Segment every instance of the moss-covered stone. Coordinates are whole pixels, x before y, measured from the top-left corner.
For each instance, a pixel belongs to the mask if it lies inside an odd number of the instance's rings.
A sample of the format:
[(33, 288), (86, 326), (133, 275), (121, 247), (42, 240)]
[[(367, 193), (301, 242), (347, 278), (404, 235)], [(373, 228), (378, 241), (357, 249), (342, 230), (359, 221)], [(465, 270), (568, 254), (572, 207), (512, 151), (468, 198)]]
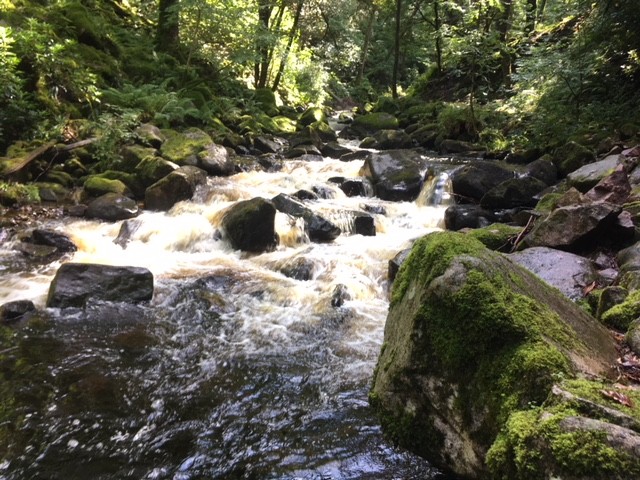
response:
[(394, 130), (399, 128), (398, 118), (388, 113), (382, 112), (378, 112), (355, 117), (350, 128), (356, 132), (362, 134), (374, 133), (379, 130), (388, 129)]
[(595, 162), (596, 158), (594, 153), (588, 148), (576, 142), (569, 142), (555, 152), (553, 160), (558, 169), (559, 174), (563, 177), (585, 165)]
[(476, 239), (459, 233), (441, 232), (429, 235), (417, 241), (395, 280), (385, 331), (385, 348), (379, 358), (372, 389), (372, 404), (382, 420), (384, 429), (402, 445), (459, 475), (472, 477), (485, 475), (484, 455), (514, 411), (543, 404), (558, 377), (570, 377), (582, 371), (592, 374), (606, 374), (616, 354), (607, 330), (555, 290), (501, 255), (487, 249)]
[[(638, 428), (640, 392), (621, 388), (597, 381), (579, 380), (569, 380), (561, 383), (554, 391), (544, 407), (514, 412), (487, 454), (487, 465), (492, 478), (506, 480), (530, 480), (556, 478), (602, 480), (636, 478), (640, 475), (640, 457), (637, 452), (640, 439)], [(613, 398), (618, 395), (629, 400), (630, 406), (623, 405)]]
[(278, 115), (279, 111), (278, 106), (278, 99), (275, 92), (269, 88), (257, 88), (254, 93), (254, 100), (259, 106), (267, 115), (272, 116)]
[(98, 197), (107, 193), (116, 193), (122, 195), (131, 194), (131, 193), (125, 184), (119, 180), (109, 179), (95, 175), (89, 177), (84, 183), (84, 188), (88, 195), (94, 197)]
[(320, 122), (327, 123), (327, 117), (323, 109), (318, 107), (310, 107), (301, 114), (298, 121), (300, 125), (305, 126), (310, 125), (316, 122)]
[(515, 244), (515, 240), (522, 231), (523, 228), (499, 223), (495, 223), (486, 227), (472, 230), (466, 234), (478, 240), (489, 249), (506, 253), (510, 252)]
[(553, 211), (558, 205), (558, 201), (562, 198), (563, 194), (559, 193), (548, 193), (543, 196), (538, 202), (535, 207), (535, 210), (542, 213), (547, 213)]
[(640, 317), (640, 290), (636, 290), (630, 294), (624, 302), (614, 306), (601, 314), (601, 320), (604, 324), (617, 329), (621, 331), (626, 332), (632, 322)]
[(38, 188), (32, 185), (26, 185), (18, 183), (7, 183), (0, 181), (0, 205), (7, 206), (18, 204), (39, 203), (40, 201), (40, 197)]
[(197, 165), (197, 160), (196, 155), (210, 145), (214, 143), (210, 136), (201, 130), (196, 128), (191, 128), (181, 133), (171, 130), (163, 130), (163, 133), (167, 139), (162, 145), (160, 150), (163, 157), (179, 165)]

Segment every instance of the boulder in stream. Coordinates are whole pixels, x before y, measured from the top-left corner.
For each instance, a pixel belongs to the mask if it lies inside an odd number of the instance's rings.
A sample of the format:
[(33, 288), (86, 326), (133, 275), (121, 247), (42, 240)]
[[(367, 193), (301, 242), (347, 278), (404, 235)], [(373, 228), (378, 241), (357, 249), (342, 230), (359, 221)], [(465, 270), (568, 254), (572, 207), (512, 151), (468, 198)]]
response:
[(285, 194), (279, 194), (271, 200), (278, 211), (294, 217), (303, 219), (305, 232), (311, 241), (316, 242), (328, 242), (332, 241), (342, 233), (340, 228), (332, 222), (328, 220), (316, 213), (299, 201)]
[[(617, 354), (608, 331), (593, 318), (554, 289), (503, 255), (486, 249), (481, 243), (460, 233), (437, 232), (418, 239), (395, 279), (385, 329), (383, 346), (374, 375), (370, 401), (387, 435), (404, 447), (428, 459), (436, 465), (465, 478), (570, 478), (572, 469), (584, 469), (586, 460), (579, 457), (565, 458), (556, 451), (549, 457), (539, 456), (536, 442), (519, 445), (520, 449), (506, 448), (505, 442), (517, 441), (518, 437), (503, 438), (501, 432), (521, 415), (535, 415), (536, 419), (544, 418), (543, 406), (552, 393), (555, 383), (588, 376), (606, 378), (614, 373), (612, 366)], [(532, 467), (552, 474), (532, 477), (517, 471), (521, 457), (526, 457)], [(591, 439), (601, 451), (610, 446), (606, 435)], [(559, 427), (550, 442), (560, 441), (570, 428)], [(570, 435), (572, 439), (588, 429), (577, 425)], [(517, 466), (514, 476), (501, 473), (511, 465)], [(638, 461), (626, 450), (619, 455), (630, 461)], [(560, 419), (568, 418), (575, 411), (567, 407)], [(592, 467), (602, 475), (603, 467), (596, 462)], [(491, 464), (485, 460), (491, 451)]]
[(464, 199), (470, 199), (478, 201), (488, 192), (493, 188), (505, 181), (514, 178), (514, 174), (512, 170), (496, 162), (486, 161), (474, 161), (454, 171), (451, 176), (453, 192), (456, 197)]
[(423, 176), (421, 172), (420, 157), (412, 150), (389, 150), (382, 152), (374, 152), (366, 158), (362, 174), (372, 182), (376, 196), (384, 200), (397, 201), (414, 201), (418, 196), (423, 184)]
[(263, 198), (257, 197), (252, 199), (237, 202), (228, 208), (222, 218), (221, 225), (225, 235), (233, 248), (244, 251), (253, 252), (273, 251), (278, 246), (278, 237), (275, 231), (275, 222), (276, 208), (272, 202)]
[(198, 185), (205, 183), (207, 178), (206, 172), (199, 168), (191, 166), (183, 166), (173, 171), (157, 182), (146, 189), (145, 194), (145, 205), (147, 209), (164, 211), (168, 210), (179, 201), (187, 200), (191, 199)]
[(88, 302), (98, 300), (116, 302), (134, 303), (151, 300), (153, 293), (153, 275), (148, 269), (139, 267), (102, 265), (94, 264), (66, 263), (59, 268), (50, 286), (46, 304), (47, 307), (61, 308), (74, 307), (85, 307)]
[(92, 201), (88, 206), (85, 215), (89, 218), (94, 218), (113, 222), (127, 219), (135, 217), (139, 214), (139, 208), (136, 201), (128, 197), (115, 193), (107, 193)]

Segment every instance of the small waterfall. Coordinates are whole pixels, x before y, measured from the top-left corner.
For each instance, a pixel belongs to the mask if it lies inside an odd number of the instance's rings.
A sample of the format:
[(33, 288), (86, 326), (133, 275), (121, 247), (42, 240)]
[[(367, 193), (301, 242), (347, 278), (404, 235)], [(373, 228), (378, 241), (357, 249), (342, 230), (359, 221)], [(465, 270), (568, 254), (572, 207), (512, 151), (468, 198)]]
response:
[(449, 206), (452, 202), (452, 183), (448, 172), (442, 172), (437, 174), (429, 172), (427, 178), (416, 202), (418, 205), (425, 206)]

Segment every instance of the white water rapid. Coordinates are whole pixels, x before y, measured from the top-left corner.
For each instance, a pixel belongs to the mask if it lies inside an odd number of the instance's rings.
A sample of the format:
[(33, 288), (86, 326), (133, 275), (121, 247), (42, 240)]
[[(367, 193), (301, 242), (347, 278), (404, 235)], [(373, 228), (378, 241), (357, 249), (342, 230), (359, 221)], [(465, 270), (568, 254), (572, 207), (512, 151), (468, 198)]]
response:
[[(125, 248), (114, 243), (122, 224), (65, 218), (46, 225), (69, 235), (79, 250), (61, 261), (147, 267), (155, 276), (155, 294), (149, 306), (95, 305), (83, 309), (43, 309), (49, 284), (60, 262), (27, 271), (0, 271), (0, 304), (19, 299), (32, 299), (50, 321), (45, 328), (25, 333), (26, 345), (56, 344), (55, 354), (48, 355), (38, 381), (46, 383), (47, 392), (28, 413), (22, 428), (30, 430), (24, 440), (16, 440), (6, 461), (0, 467), (0, 478), (95, 479), (425, 479), (440, 475), (423, 460), (394, 448), (386, 442), (367, 404), (367, 391), (382, 341), (388, 303), (388, 261), (417, 238), (440, 227), (449, 192), (446, 160), (433, 158), (436, 173), (416, 202), (388, 202), (372, 197), (348, 197), (328, 179), (334, 177), (358, 178), (362, 162), (286, 160), (278, 173), (248, 172), (225, 178), (210, 178), (191, 201), (181, 202), (165, 213), (145, 212), (134, 221), (136, 226)], [(280, 244), (276, 251), (256, 255), (234, 251), (218, 233), (220, 213), (236, 201), (260, 196), (266, 198), (320, 186), (331, 191), (331, 198), (305, 202), (310, 207), (342, 228), (343, 232), (333, 243), (311, 243), (305, 239), (302, 222), (280, 213), (275, 217)], [(365, 205), (375, 220), (376, 236), (353, 235), (351, 211), (362, 211)], [(0, 262), (15, 253), (7, 242), (0, 249)], [(289, 272), (308, 268), (308, 280), (296, 280)], [(339, 305), (333, 302), (336, 290), (347, 291)]]

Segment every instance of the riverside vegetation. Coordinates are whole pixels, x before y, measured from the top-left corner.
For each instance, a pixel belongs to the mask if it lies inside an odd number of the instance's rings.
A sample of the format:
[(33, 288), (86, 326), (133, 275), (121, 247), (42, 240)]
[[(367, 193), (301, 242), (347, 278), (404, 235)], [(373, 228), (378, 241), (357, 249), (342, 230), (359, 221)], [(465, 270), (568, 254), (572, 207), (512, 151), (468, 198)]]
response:
[[(613, 0), (593, 4), (579, 0), (385, 1), (190, 1), (130, 2), (82, 0), (43, 2), (3, 0), (0, 6), (0, 241), (18, 241), (20, 254), (43, 263), (62, 258), (76, 248), (62, 233), (38, 229), (39, 219), (54, 215), (123, 223), (116, 242), (125, 248), (142, 210), (169, 211), (179, 202), (191, 199), (211, 179), (252, 171), (276, 172), (289, 160), (314, 162), (329, 157), (363, 164), (359, 178), (333, 178), (346, 195), (412, 202), (436, 173), (420, 154), (430, 150), (462, 164), (450, 173), (454, 203), (445, 211), (445, 232), (429, 234), (393, 261), (401, 265), (393, 283), (384, 340), (369, 398), (389, 438), (445, 470), (466, 478), (527, 479), (626, 479), (640, 476), (640, 172), (640, 59), (640, 33), (634, 23), (637, 6), (632, 0)], [(45, 327), (29, 300), (2, 304), (0, 454), (10, 458), (9, 439), (25, 419), (19, 405), (40, 409), (51, 391), (25, 391), (23, 384), (45, 378), (48, 358), (38, 358), (39, 347), (14, 335), (26, 325), (36, 331)], [(251, 254), (275, 250), (280, 241), (273, 225), (277, 210), (304, 222), (304, 234), (313, 242), (332, 242), (344, 231), (308, 207), (322, 191), (238, 201), (223, 215), (221, 234), (234, 248)], [(148, 271), (70, 266), (58, 273), (50, 291), (48, 307), (83, 306), (91, 295), (108, 301), (145, 302), (154, 283)], [(375, 235), (374, 211), (352, 212), (355, 234)], [(361, 148), (344, 146), (327, 118), (336, 113), (342, 139), (357, 140)], [(58, 359), (61, 351), (52, 339), (45, 350)], [(349, 293), (335, 290), (335, 305), (342, 305)]]

